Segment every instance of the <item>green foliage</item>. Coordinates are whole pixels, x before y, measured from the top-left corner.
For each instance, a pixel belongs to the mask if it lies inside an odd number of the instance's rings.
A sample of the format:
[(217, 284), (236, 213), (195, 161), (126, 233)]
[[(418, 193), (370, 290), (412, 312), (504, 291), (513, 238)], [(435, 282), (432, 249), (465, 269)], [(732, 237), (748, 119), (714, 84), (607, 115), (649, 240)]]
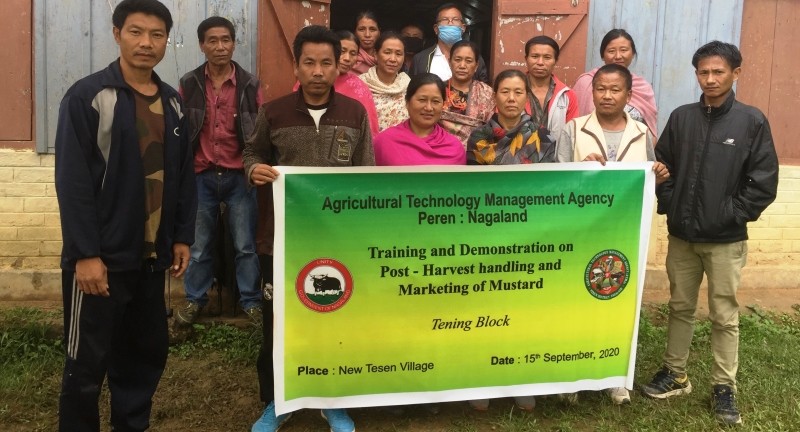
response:
[(214, 352), (222, 355), (226, 360), (248, 364), (254, 364), (261, 344), (261, 333), (260, 328), (250, 327), (243, 329), (224, 324), (212, 324), (208, 325), (194, 324), (192, 337), (186, 341), (170, 348), (170, 354), (185, 359)]

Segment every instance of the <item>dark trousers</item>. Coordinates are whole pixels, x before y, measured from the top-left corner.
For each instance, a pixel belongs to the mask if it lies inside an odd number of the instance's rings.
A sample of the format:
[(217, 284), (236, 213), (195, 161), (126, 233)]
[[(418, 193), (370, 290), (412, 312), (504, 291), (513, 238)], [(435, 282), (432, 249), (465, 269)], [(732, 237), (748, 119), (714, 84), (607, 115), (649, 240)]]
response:
[(111, 425), (114, 432), (143, 431), (148, 428), (153, 396), (165, 366), (168, 352), (168, 338), (164, 291), (165, 275), (163, 271), (108, 272), (110, 297), (86, 295), (77, 288), (73, 271), (62, 272), (66, 357), (59, 404), (59, 431), (100, 431), (98, 403), (101, 388), (106, 375), (111, 396)]
[[(262, 336), (262, 343), (257, 361), (257, 367), (259, 382), (260, 398), (266, 404), (274, 400), (274, 375), (273, 371), (274, 367), (272, 354), (273, 342), (273, 301), (264, 299), (262, 310), (263, 315)], [(272, 256), (266, 255), (259, 255), (262, 278), (264, 282), (272, 283), (273, 279), (273, 265)]]

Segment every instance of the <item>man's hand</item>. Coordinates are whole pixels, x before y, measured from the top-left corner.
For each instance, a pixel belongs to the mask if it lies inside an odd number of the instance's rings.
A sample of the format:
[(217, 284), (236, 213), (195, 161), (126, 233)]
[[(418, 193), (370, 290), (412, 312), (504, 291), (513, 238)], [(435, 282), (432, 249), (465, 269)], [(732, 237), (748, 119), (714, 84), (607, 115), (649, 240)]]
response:
[(591, 153), (584, 159), (583, 160), (584, 162), (589, 161), (594, 161), (599, 162), (603, 165), (607, 164), (606, 163), (606, 159), (600, 154), (596, 153)]
[(276, 169), (269, 165), (265, 164), (256, 164), (252, 170), (250, 174), (250, 181), (255, 185), (260, 186), (275, 181), (279, 173)]
[(97, 295), (105, 297), (110, 297), (107, 273), (107, 269), (100, 257), (92, 257), (78, 260), (75, 267), (75, 277), (79, 289), (86, 294), (91, 295)]
[(173, 246), (173, 262), (170, 268), (170, 276), (177, 278), (182, 277), (188, 267), (190, 256), (190, 249), (188, 245), (181, 243), (175, 243)]
[(656, 185), (660, 184), (667, 180), (670, 176), (669, 170), (663, 163), (659, 162), (654, 162), (652, 169), (656, 176)]

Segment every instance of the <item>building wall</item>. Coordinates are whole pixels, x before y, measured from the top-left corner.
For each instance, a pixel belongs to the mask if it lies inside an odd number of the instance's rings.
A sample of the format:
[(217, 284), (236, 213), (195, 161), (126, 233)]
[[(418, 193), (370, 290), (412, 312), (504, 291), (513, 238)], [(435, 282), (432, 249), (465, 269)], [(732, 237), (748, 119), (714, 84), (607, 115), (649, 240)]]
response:
[[(60, 225), (53, 181), (54, 156), (35, 152), (37, 146), (52, 147), (52, 136), (41, 137), (37, 131), (30, 141), (0, 141), (0, 299), (58, 299), (60, 295)], [(640, 28), (640, 33), (651, 27), (639, 44), (640, 58), (632, 68), (655, 82), (659, 73), (662, 83), (656, 92), (678, 83), (686, 88), (675, 101), (666, 103), (659, 97), (661, 112), (668, 114), (674, 106), (694, 100), (699, 93), (686, 58), (703, 41), (711, 37), (738, 41), (738, 21), (718, 24), (701, 32), (696, 29), (691, 32), (691, 41), (673, 38), (676, 32), (659, 29), (659, 24), (637, 26), (636, 17), (663, 15), (667, 9), (673, 18), (662, 17), (656, 20), (663, 28), (674, 19), (696, 16), (683, 10), (697, 4), (692, 0), (662, 0), (658, 2), (624, 2), (620, 0), (593, 0), (591, 4), (587, 59), (587, 68), (598, 63), (592, 48), (610, 27)], [(781, 168), (778, 198), (759, 220), (750, 224), (750, 233), (748, 265), (743, 272), (743, 289), (776, 288), (800, 289), (800, 234), (800, 167), (784, 164)], [(665, 219), (657, 215), (648, 258), (647, 289), (665, 289), (667, 285), (664, 264), (667, 248)], [(788, 97), (798, 102), (800, 87), (795, 77), (794, 81), (777, 81), (768, 92), (753, 91), (753, 86), (764, 86), (762, 81), (740, 82), (741, 95), (752, 95), (754, 104), (765, 103), (758, 96), (768, 93), (772, 102)], [(780, 71), (780, 67), (761, 57), (749, 56), (746, 48), (754, 52), (756, 48), (742, 42), (745, 53), (744, 71), (768, 67)], [(94, 15), (110, 21), (106, 1), (64, 0), (64, 4), (78, 3), (91, 8)], [(61, 95), (37, 96), (37, 104), (45, 100), (46, 106), (36, 110), (55, 115)], [(24, 13), (0, 13), (0, 22), (7, 28), (15, 20), (25, 19), (24, 9), (14, 8)], [(188, 43), (194, 39), (185, 18), (176, 17), (181, 26), (176, 28)], [(59, 17), (55, 10), (47, 12), (40, 8), (35, 33), (42, 37), (43, 16)], [(11, 56), (8, 70), (25, 70), (25, 56)], [(255, 49), (240, 46), (236, 55), (244, 55), (243, 65), (255, 60)], [(644, 58), (649, 45), (665, 47), (662, 55)], [(171, 63), (163, 65), (176, 72), (160, 72), (178, 77), (174, 54)], [(794, 35), (774, 46), (796, 46)], [(781, 26), (787, 14), (775, 12), (772, 16)], [(192, 50), (194, 57), (185, 64), (199, 64), (199, 50)], [(32, 0), (12, 0), (31, 10)], [(95, 58), (93, 65), (99, 68), (111, 60)], [(199, 23), (199, 12), (194, 11), (185, 15)], [(782, 0), (768, 0), (781, 8), (789, 4)], [(681, 69), (680, 73), (669, 72), (664, 63)], [(248, 11), (252, 0), (238, 0)], [(638, 10), (644, 5), (654, 9), (655, 13)], [(747, 41), (749, 33), (745, 24), (742, 39)], [(101, 31), (111, 41), (109, 28)], [(36, 124), (47, 129), (49, 120)], [(707, 8), (714, 8), (720, 2), (710, 2)], [(61, 32), (62, 36), (67, 34), (84, 35), (78, 32)], [(48, 7), (55, 7), (60, 2), (47, 2)], [(109, 56), (113, 56), (113, 48), (105, 48)], [(651, 42), (652, 32), (660, 36)], [(79, 26), (91, 28), (78, 19)], [(754, 0), (744, 0), (749, 7)], [(37, 74), (36, 81), (46, 78)], [(35, 2), (41, 8), (46, 2)], [(661, 127), (667, 118), (662, 116)]]

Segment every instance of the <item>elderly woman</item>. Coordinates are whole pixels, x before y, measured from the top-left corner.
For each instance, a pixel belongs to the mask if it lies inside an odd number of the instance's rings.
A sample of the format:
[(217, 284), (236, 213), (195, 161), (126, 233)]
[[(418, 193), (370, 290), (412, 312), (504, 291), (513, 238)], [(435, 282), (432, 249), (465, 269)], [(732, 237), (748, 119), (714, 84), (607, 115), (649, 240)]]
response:
[(445, 85), (437, 75), (430, 73), (422, 73), (411, 78), (405, 96), (405, 101), (409, 119), (380, 133), (373, 142), (376, 162), (378, 166), (409, 165), (464, 165), (466, 161), (466, 154), (460, 141), (446, 131), (438, 124), (443, 108), (445, 96)]
[(549, 162), (554, 161), (555, 145), (548, 136), (540, 136), (538, 127), (524, 109), (530, 91), (527, 78), (522, 72), (515, 70), (506, 70), (498, 74), (493, 85), (495, 103), (497, 108), (497, 113), (491, 117), (487, 123), (472, 132), (468, 141), (467, 152), (467, 164), (494, 164), (498, 165)]
[(408, 75), (400, 71), (404, 63), (404, 45), (400, 36), (392, 32), (384, 32), (375, 44), (376, 50), (377, 64), (359, 77), (363, 81), (367, 84), (373, 96), (378, 115), (379, 125), (379, 131), (400, 123), (408, 118), (404, 97), (410, 79)]
[(532, 120), (541, 130), (540, 135), (548, 134), (552, 137), (557, 137), (566, 123), (578, 116), (578, 102), (575, 93), (555, 76), (553, 72), (559, 58), (560, 48), (555, 40), (547, 36), (540, 35), (532, 38), (525, 45), (527, 76), (531, 91), (530, 97), (526, 109)]
[(490, 86), (474, 78), (478, 65), (479, 51), (477, 46), (474, 42), (463, 40), (456, 43), (451, 47), (449, 64), (453, 75), (447, 82), (444, 109), (440, 123), (446, 130), (457, 137), (462, 143), (465, 148), (471, 132), (488, 121), (495, 112), (494, 93)]
[(357, 17), (356, 22), (355, 33), (359, 41), (359, 49), (358, 54), (352, 69), (355, 74), (359, 75), (365, 73), (371, 67), (376, 66), (376, 53), (375, 45), (377, 40), (380, 36), (380, 28), (379, 28), (376, 15), (370, 11), (363, 11)]
[[(658, 127), (657, 123), (658, 113), (653, 87), (642, 77), (632, 73), (633, 81), (630, 101), (626, 106), (625, 111), (635, 120), (645, 123), (654, 134), (658, 134)], [(631, 35), (625, 29), (613, 29), (607, 33), (601, 41), (600, 52), (605, 64), (615, 63), (628, 68), (637, 54), (635, 43)], [(592, 79), (599, 68), (596, 68), (579, 76), (573, 88), (578, 98), (579, 110), (579, 115), (589, 115), (594, 109), (592, 94)]]

